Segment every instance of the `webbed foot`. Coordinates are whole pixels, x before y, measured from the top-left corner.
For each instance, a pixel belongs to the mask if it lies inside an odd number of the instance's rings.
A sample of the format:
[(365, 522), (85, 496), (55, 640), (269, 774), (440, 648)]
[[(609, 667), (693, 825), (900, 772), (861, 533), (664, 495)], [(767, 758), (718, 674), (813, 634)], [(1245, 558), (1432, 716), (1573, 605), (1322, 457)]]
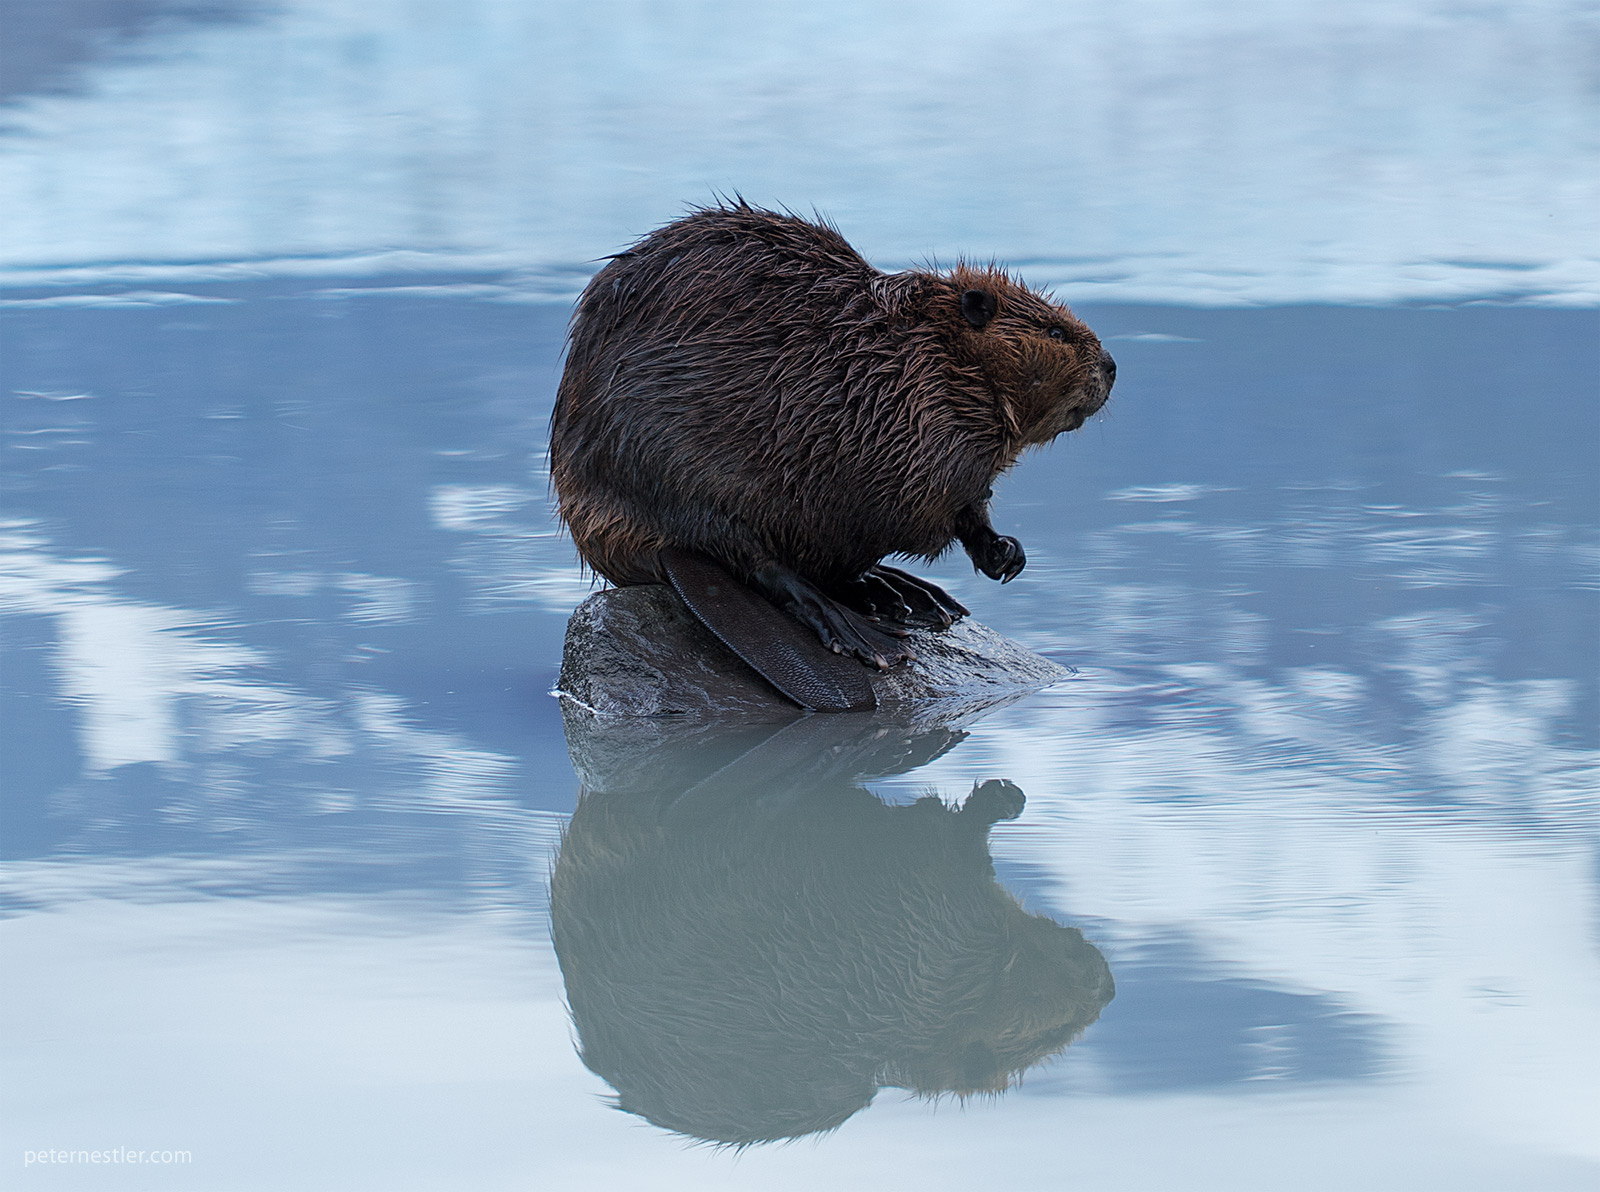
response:
[[(837, 653), (853, 657), (870, 666), (885, 670), (897, 663), (916, 657), (902, 639), (907, 631), (903, 624), (888, 620), (879, 622), (831, 597), (787, 567), (777, 564), (769, 564), (759, 568), (751, 575), (750, 582), (786, 613), (815, 632), (823, 645)], [(880, 589), (873, 588), (885, 602)]]
[(839, 594), (853, 608), (879, 621), (906, 628), (945, 630), (970, 612), (963, 605), (937, 585), (899, 569), (880, 564), (871, 568)]

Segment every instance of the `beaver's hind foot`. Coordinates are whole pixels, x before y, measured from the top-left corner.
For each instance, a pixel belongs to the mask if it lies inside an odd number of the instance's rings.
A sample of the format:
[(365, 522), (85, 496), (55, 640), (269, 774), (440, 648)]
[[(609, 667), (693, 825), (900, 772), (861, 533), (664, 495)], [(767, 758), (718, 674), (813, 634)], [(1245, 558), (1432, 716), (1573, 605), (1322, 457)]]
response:
[(815, 632), (824, 645), (835, 652), (856, 658), (867, 665), (886, 670), (897, 663), (915, 658), (914, 652), (901, 640), (909, 630), (893, 621), (875, 622), (866, 615), (829, 596), (788, 567), (775, 563), (769, 563), (757, 568), (750, 576), (750, 583), (783, 611)]
[(901, 570), (880, 564), (869, 569), (858, 579), (836, 589), (835, 596), (856, 611), (868, 615), (876, 622), (903, 629), (915, 628), (942, 631), (969, 614), (969, 610), (937, 585)]

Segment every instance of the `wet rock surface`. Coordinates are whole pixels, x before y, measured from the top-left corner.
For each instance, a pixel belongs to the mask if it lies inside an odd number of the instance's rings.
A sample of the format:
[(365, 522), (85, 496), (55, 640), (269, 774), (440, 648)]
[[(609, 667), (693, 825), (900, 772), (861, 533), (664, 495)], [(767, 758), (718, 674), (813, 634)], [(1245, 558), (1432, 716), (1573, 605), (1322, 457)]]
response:
[[(666, 586), (650, 585), (601, 591), (576, 608), (568, 624), (558, 689), (564, 700), (602, 718), (699, 718), (744, 721), (790, 720), (800, 711), (730, 651), (689, 612), (675, 592)], [(945, 722), (1058, 682), (1073, 673), (970, 618), (941, 633), (917, 630), (908, 638), (917, 658), (887, 672), (869, 673), (880, 711), (896, 713), (899, 719), (921, 707)]]

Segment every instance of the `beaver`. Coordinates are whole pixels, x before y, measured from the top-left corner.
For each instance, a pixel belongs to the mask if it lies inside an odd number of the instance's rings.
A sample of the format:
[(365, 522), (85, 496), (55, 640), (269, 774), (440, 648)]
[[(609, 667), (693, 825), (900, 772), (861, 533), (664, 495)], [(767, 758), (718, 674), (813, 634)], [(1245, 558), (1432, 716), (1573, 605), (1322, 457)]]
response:
[[(669, 582), (675, 560), (706, 559), (809, 628), (825, 648), (882, 669), (913, 655), (903, 639), (910, 627), (945, 629), (968, 611), (939, 587), (883, 563), (889, 555), (934, 560), (958, 540), (982, 574), (1009, 583), (1026, 564), (1022, 545), (993, 529), (988, 510), (993, 482), (1026, 450), (1082, 425), (1108, 399), (1116, 365), (1092, 331), (1067, 310), (993, 266), (883, 273), (866, 262), (831, 224), (752, 206), (741, 200), (692, 210), (609, 259), (578, 299), (551, 424), (550, 471), (562, 518), (588, 566), (615, 585)], [(697, 607), (696, 613), (727, 641), (729, 627)]]

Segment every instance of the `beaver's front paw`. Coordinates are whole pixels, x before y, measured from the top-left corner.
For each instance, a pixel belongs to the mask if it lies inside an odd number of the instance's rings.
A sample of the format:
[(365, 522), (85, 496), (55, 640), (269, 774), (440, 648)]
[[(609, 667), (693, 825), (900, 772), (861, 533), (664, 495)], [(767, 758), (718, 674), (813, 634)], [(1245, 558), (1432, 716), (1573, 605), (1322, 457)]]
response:
[(1020, 542), (1014, 537), (996, 535), (985, 542), (980, 550), (969, 552), (977, 569), (990, 578), (1007, 584), (1025, 569), (1026, 555)]

